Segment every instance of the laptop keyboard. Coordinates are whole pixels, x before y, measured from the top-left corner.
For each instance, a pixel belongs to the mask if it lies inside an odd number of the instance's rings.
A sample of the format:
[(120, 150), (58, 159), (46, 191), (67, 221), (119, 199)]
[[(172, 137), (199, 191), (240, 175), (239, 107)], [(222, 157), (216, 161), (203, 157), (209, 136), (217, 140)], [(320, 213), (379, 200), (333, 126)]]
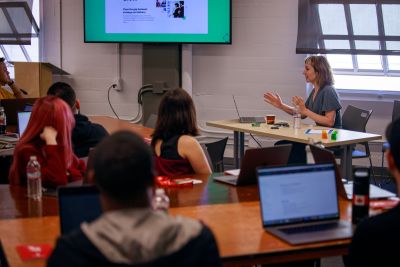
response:
[(265, 119), (261, 117), (240, 117), (240, 122), (243, 123), (248, 123), (261, 122), (265, 122)]
[(287, 234), (292, 234), (307, 233), (321, 231), (325, 231), (337, 228), (339, 223), (337, 222), (330, 222), (332, 223), (319, 224), (307, 226), (302, 226), (290, 228), (286, 228), (280, 229), (279, 230)]

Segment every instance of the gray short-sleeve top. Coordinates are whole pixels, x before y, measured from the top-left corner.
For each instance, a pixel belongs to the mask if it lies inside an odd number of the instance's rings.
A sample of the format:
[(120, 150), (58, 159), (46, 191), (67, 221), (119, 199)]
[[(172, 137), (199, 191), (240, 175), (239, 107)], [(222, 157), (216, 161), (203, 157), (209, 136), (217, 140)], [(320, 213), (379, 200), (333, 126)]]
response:
[(342, 108), (339, 97), (336, 91), (332, 85), (326, 85), (320, 89), (317, 93), (315, 99), (313, 99), (314, 89), (313, 89), (305, 103), (305, 106), (310, 110), (317, 114), (321, 115), (325, 115), (325, 113), (331, 111), (336, 110), (335, 122), (333, 128), (342, 128), (341, 108)]

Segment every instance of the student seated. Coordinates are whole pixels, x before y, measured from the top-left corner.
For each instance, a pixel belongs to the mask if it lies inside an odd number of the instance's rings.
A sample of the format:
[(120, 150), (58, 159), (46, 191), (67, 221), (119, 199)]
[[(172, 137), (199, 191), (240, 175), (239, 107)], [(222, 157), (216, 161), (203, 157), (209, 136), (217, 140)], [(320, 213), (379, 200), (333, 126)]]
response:
[(26, 172), (26, 168), (31, 156), (35, 155), (41, 166), (42, 183), (44, 187), (54, 188), (60, 185), (64, 185), (70, 182), (82, 179), (85, 169), (85, 163), (77, 158), (72, 149), (71, 134), (74, 123), (74, 118), (70, 108), (64, 101), (54, 96), (48, 96), (35, 101), (29, 122), (24, 133), (15, 147), (13, 161), (9, 175), (9, 180), (10, 184), (18, 185), (20, 184), (25, 185), (27, 181)]
[(178, 88), (167, 92), (162, 99), (159, 106), (157, 123), (152, 138), (151, 144), (153, 148), (155, 156), (155, 162), (156, 170), (158, 175), (173, 176), (196, 173), (203, 174), (210, 174), (211, 170), (203, 150), (198, 142), (194, 137), (200, 133), (197, 127), (195, 107), (191, 97), (185, 90)]
[[(357, 266), (361, 266), (365, 267), (372, 266), (400, 266), (400, 258), (398, 250), (397, 243), (400, 238), (400, 204), (390, 210), (362, 221), (357, 227), (350, 246), (348, 263), (350, 267)], [(387, 152), (386, 156), (389, 169), (395, 179), (397, 186), (397, 193), (400, 189), (400, 119), (397, 119), (388, 126), (386, 130), (386, 135), (390, 148)]]
[(120, 131), (105, 139), (97, 146), (93, 156), (93, 169), (88, 170), (100, 192), (100, 197), (103, 213), (99, 218), (90, 223), (83, 223), (79, 229), (59, 238), (55, 248), (48, 260), (48, 267), (94, 266), (221, 266), (217, 244), (209, 228), (198, 221), (186, 218), (170, 216), (162, 211), (154, 211), (151, 207), (151, 200), (154, 187), (153, 160), (151, 149), (137, 134), (126, 131)]
[[(6, 65), (5, 58), (1, 57), (0, 58), (0, 100), (2, 99), (17, 98), (23, 98), (23, 94), (21, 90), (9, 76), (9, 72)], [(11, 92), (2, 86), (6, 86), (4, 85), (8, 85), (8, 87), (13, 91)]]
[(72, 87), (68, 84), (63, 82), (55, 82), (48, 90), (47, 95), (54, 95), (59, 97), (67, 103), (71, 108), (75, 118), (75, 126), (72, 132), (72, 140), (74, 153), (80, 158), (87, 157), (89, 153), (90, 148), (95, 147), (104, 137), (108, 136), (108, 132), (104, 128), (104, 127), (98, 124), (90, 122), (88, 118), (84, 115), (80, 114), (80, 103), (76, 96), (75, 92)]

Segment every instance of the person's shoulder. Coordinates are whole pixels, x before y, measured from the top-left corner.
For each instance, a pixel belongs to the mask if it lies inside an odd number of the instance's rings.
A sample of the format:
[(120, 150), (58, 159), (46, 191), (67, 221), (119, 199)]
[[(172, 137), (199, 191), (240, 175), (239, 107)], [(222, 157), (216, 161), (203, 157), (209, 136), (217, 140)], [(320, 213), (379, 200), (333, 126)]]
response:
[(373, 235), (380, 236), (386, 232), (390, 232), (397, 229), (400, 222), (400, 205), (388, 211), (365, 220), (357, 227), (356, 233), (363, 234)]
[[(86, 266), (91, 261), (96, 259), (97, 262), (106, 262), (106, 260), (100, 252), (90, 241), (86, 236), (81, 229), (79, 229), (58, 238), (55, 249), (53, 251), (48, 260), (48, 266)], [(90, 255), (90, 258), (87, 256)]]
[(330, 93), (335, 92), (336, 94), (336, 90), (334, 86), (335, 85), (330, 85), (328, 84), (324, 86), (321, 91), (323, 92)]
[(196, 138), (192, 136), (188, 135), (181, 135), (179, 138), (179, 144), (186, 145), (194, 145), (198, 144), (198, 142)]

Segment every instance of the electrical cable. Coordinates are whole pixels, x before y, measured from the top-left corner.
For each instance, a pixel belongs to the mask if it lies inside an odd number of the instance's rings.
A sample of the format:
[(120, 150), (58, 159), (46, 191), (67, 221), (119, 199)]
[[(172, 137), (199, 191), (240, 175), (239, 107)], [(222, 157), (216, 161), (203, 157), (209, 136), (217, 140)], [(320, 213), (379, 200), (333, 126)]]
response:
[(111, 103), (110, 98), (110, 92), (113, 87), (114, 89), (115, 84), (111, 84), (113, 85), (109, 86), (107, 94), (108, 102), (111, 109), (114, 114), (117, 118), (118, 119), (120, 119), (118, 115), (115, 111)]

